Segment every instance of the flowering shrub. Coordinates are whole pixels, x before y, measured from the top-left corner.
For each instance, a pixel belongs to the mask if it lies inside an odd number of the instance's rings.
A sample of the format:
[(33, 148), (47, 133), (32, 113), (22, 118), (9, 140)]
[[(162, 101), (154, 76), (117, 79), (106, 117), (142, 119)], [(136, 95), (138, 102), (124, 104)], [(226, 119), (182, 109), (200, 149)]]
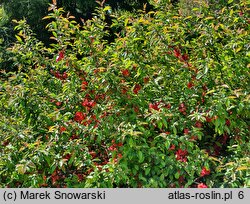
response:
[(73, 16), (66, 15), (62, 9), (51, 6), (52, 12), (44, 18), (52, 20), (47, 27), (52, 34), (50, 47), (46, 47), (35, 38), (25, 21), (17, 22), (17, 42), (9, 49), (14, 55), (13, 59), (19, 71), (15, 73), (3, 73), (5, 78), (1, 79), (0, 102), (1, 118), (0, 123), (1, 127), (0, 132), (2, 143), (0, 165), (0, 186), (6, 187), (196, 187), (200, 188), (213, 187), (245, 187), (250, 185), (249, 174), (249, 93), (248, 85), (249, 53), (248, 47), (249, 37), (249, 21), (246, 2), (242, 0), (241, 4), (230, 5), (215, 12), (209, 8), (203, 7), (204, 11), (198, 15), (182, 16), (175, 10), (171, 10), (161, 3), (155, 3), (156, 11), (138, 13), (136, 16), (125, 14), (114, 17), (111, 27), (120, 29), (114, 42), (108, 44), (104, 37), (108, 35), (106, 27), (105, 17), (109, 7), (99, 8), (94, 19), (84, 22), (84, 26), (77, 25)]

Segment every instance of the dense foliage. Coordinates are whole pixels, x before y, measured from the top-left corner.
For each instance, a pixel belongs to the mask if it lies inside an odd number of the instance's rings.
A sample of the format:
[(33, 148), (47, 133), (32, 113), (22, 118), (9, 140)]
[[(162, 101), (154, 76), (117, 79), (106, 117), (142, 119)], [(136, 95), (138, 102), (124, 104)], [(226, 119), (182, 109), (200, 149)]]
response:
[(142, 10), (137, 13), (120, 12), (112, 15), (112, 29), (117, 30), (116, 39), (111, 44), (106, 40), (109, 35), (106, 19), (111, 7), (107, 6), (97, 8), (93, 18), (80, 25), (76, 22), (74, 16), (68, 14), (61, 8), (51, 5), (49, 15), (43, 19), (51, 22), (46, 26), (51, 35), (52, 43), (47, 47), (37, 39), (25, 20), (16, 21), (17, 42), (8, 48), (10, 59), (19, 70), (15, 72), (2, 71), (0, 85), (0, 136), (2, 148), (0, 150), (0, 187), (249, 187), (250, 183), (249, 102), (249, 13), (247, 1), (243, 0), (237, 5), (230, 1), (216, 10), (208, 4), (195, 8), (192, 13), (184, 13), (168, 4), (166, 0), (151, 1), (155, 11)]
[[(95, 8), (98, 4), (95, 0), (59, 0), (55, 1), (51, 0), (11, 0), (13, 1), (6, 0), (2, 0), (1, 3), (3, 7), (7, 17), (9, 20), (16, 19), (20, 20), (26, 18), (28, 23), (36, 34), (38, 34), (39, 39), (47, 42), (48, 38), (46, 30), (44, 28), (47, 22), (41, 19), (48, 14), (48, 7), (49, 3), (56, 2), (58, 7), (63, 7), (65, 11), (69, 12), (76, 17), (77, 22), (81, 23), (80, 18), (86, 19), (91, 18), (93, 12)], [(105, 4), (110, 6), (114, 9), (130, 10), (131, 11), (137, 9), (142, 8), (143, 4), (148, 2), (146, 0), (106, 0)]]

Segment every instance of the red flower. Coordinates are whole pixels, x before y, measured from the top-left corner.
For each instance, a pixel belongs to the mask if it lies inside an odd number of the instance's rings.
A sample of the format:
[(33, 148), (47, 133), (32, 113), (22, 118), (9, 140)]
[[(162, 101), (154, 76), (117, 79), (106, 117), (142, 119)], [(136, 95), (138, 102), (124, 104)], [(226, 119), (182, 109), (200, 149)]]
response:
[(187, 162), (187, 157), (186, 157), (188, 153), (187, 150), (184, 150), (180, 149), (176, 151), (176, 160), (182, 161), (183, 162)]
[(87, 81), (83, 81), (81, 85), (81, 89), (84, 90), (86, 90), (86, 88), (88, 84), (88, 82)]
[(208, 188), (205, 184), (201, 183), (197, 185), (197, 188)]
[(62, 126), (60, 128), (60, 133), (62, 133), (67, 130), (66, 127)]
[(226, 125), (229, 126), (231, 125), (231, 122), (228, 118), (226, 121)]
[(183, 134), (189, 134), (189, 129), (185, 128), (183, 132), (185, 133)]
[(202, 89), (205, 91), (208, 89), (206, 85), (207, 84), (203, 84)]
[(122, 70), (122, 73), (124, 77), (128, 77), (130, 74), (128, 69), (124, 69), (126, 70)]
[(128, 90), (127, 87), (122, 87), (121, 92), (123, 93), (121, 94), (126, 94)]
[(61, 77), (61, 79), (65, 79), (63, 80), (67, 79), (68, 76), (66, 72), (64, 72)]
[(149, 109), (153, 109), (158, 111), (161, 109), (157, 106), (159, 106), (160, 102), (156, 102), (152, 104), (151, 102), (149, 105)]
[(168, 109), (170, 109), (171, 108), (171, 104), (169, 102), (168, 104), (164, 106)]
[(71, 154), (67, 154), (62, 158), (69, 160), (71, 158)]
[(170, 150), (175, 150), (175, 148), (176, 148), (174, 144), (172, 144), (169, 149)]
[(179, 106), (179, 111), (185, 115), (186, 115), (186, 108), (184, 103), (181, 103)]
[(76, 112), (74, 118), (75, 121), (77, 122), (81, 122), (86, 118), (86, 114), (85, 114), (81, 112)]
[(175, 48), (174, 51), (174, 56), (178, 58), (179, 58), (181, 54), (179, 49), (177, 48)]
[(207, 117), (206, 118), (206, 122), (210, 123), (211, 121), (212, 123), (213, 118)]
[(84, 177), (83, 174), (77, 174), (78, 180), (78, 181), (82, 181)]
[(195, 141), (198, 139), (198, 136), (194, 136), (194, 135), (190, 137), (190, 140)]
[(112, 145), (107, 149), (110, 151), (117, 151), (116, 145)]
[(135, 113), (138, 113), (139, 111), (139, 107), (138, 106), (134, 106), (133, 108)]
[(96, 102), (94, 100), (90, 101), (89, 102), (88, 98), (85, 98), (83, 102), (82, 101), (82, 106), (86, 107), (87, 109), (88, 110), (89, 110), (95, 106), (96, 104)]
[(181, 60), (183, 61), (187, 61), (188, 60), (188, 56), (189, 55), (185, 54), (181, 56)]
[(205, 176), (210, 174), (210, 170), (208, 168), (208, 170), (204, 167), (203, 167), (200, 174), (201, 177)]
[(54, 75), (56, 78), (61, 79), (61, 73), (60, 75), (59, 71), (56, 71)]
[(80, 138), (76, 135), (74, 134), (73, 134), (70, 138), (72, 140)]
[(189, 82), (187, 85), (188, 88), (190, 89), (195, 85), (191, 82)]
[(120, 142), (120, 143), (115, 144), (119, 147), (123, 146), (124, 145)]
[(202, 128), (203, 124), (201, 123), (203, 122), (197, 121), (196, 120), (195, 127), (200, 128)]
[(138, 94), (139, 90), (140, 92), (141, 86), (138, 84), (136, 84), (133, 90), (134, 93), (137, 94)]
[(143, 77), (143, 80), (145, 84), (149, 82), (149, 77), (145, 77), (144, 79)]
[(61, 61), (64, 57), (64, 51), (60, 51), (57, 57), (56, 58), (56, 62)]
[(184, 184), (185, 180), (184, 176), (182, 175), (181, 175), (178, 180), (179, 184), (179, 185)]
[(59, 101), (54, 104), (57, 106), (61, 106), (62, 102), (59, 102)]

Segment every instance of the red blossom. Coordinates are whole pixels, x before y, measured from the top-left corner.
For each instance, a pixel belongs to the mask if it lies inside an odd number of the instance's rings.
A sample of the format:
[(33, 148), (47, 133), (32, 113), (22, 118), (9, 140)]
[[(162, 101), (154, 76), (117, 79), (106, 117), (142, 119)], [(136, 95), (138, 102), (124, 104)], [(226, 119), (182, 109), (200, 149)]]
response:
[(170, 150), (175, 150), (176, 146), (173, 144), (172, 144), (169, 149)]
[(95, 106), (96, 104), (97, 103), (93, 100), (89, 101), (88, 97), (87, 99), (86, 97), (82, 103), (82, 107), (83, 106), (88, 110), (89, 110)]
[(62, 78), (63, 80), (67, 79), (68, 75), (65, 71), (61, 76), (61, 80)]
[(176, 156), (176, 160), (182, 161), (183, 162), (187, 162), (187, 157), (186, 157), (188, 154), (187, 150), (178, 149), (175, 154)]
[(59, 180), (59, 176), (58, 176), (56, 171), (51, 175), (52, 183), (53, 184), (54, 184)]
[(185, 54), (181, 56), (181, 60), (183, 61), (187, 61), (188, 60), (188, 56), (189, 55)]
[(3, 146), (7, 146), (9, 143), (8, 139), (7, 141), (6, 139), (2, 144)]
[(120, 142), (120, 143), (115, 144), (119, 147), (123, 146), (124, 145)]
[(121, 71), (124, 77), (128, 77), (130, 74), (128, 69), (123, 70)]
[(72, 155), (70, 154), (66, 154), (66, 156), (65, 154), (63, 158), (69, 160), (70, 159)]
[(188, 88), (190, 89), (195, 85), (191, 82), (189, 82), (187, 85)]
[(165, 104), (165, 108), (170, 109), (171, 108), (171, 104), (169, 102), (166, 106)]
[(111, 145), (108, 149), (110, 151), (117, 151), (117, 147), (116, 149), (115, 145)]
[(67, 130), (66, 127), (62, 126), (60, 128), (60, 133), (62, 133)]
[(95, 99), (96, 101), (100, 99), (104, 100), (106, 96), (105, 94), (97, 94), (95, 97)]
[(59, 101), (54, 104), (57, 106), (61, 106), (62, 102), (59, 102)]
[(83, 174), (77, 174), (78, 180), (78, 181), (82, 181), (84, 177)]
[(231, 124), (231, 122), (228, 118), (226, 121), (226, 125), (229, 127)]
[(186, 128), (183, 130), (184, 134), (189, 134), (189, 129)]
[(202, 89), (205, 91), (208, 89), (206, 85), (207, 84), (203, 84)]
[(205, 176), (210, 174), (210, 170), (205, 168), (206, 167), (203, 167), (200, 174), (201, 177)]
[(196, 120), (195, 127), (200, 128), (202, 128), (203, 124), (201, 123), (203, 122), (197, 121)]
[(196, 141), (198, 138), (198, 136), (193, 136), (195, 135), (191, 136), (190, 140)]
[(87, 81), (83, 81), (81, 85), (81, 89), (84, 90), (86, 90), (86, 88), (88, 84), (88, 82)]
[(209, 117), (206, 117), (206, 122), (210, 123), (211, 121), (212, 123), (213, 118)]
[(140, 109), (139, 108), (138, 106), (134, 106), (133, 108), (135, 113), (138, 113)]
[(60, 71), (56, 71), (54, 75), (56, 78), (60, 79), (61, 77), (60, 73), (58, 72)]
[(65, 71), (62, 75), (59, 71), (53, 72), (55, 71), (51, 71), (52, 74), (57, 78), (61, 80), (63, 80), (67, 79), (68, 75)]
[(152, 104), (151, 102), (149, 105), (149, 109), (153, 109), (158, 111), (161, 109), (158, 107), (160, 104), (160, 102), (156, 102)]
[(143, 77), (143, 80), (145, 84), (149, 82), (149, 77), (145, 77), (144, 79)]
[(201, 183), (197, 185), (197, 188), (208, 188), (205, 184)]
[(105, 112), (99, 117), (102, 118), (103, 118), (107, 116), (107, 112)]
[(181, 175), (178, 180), (179, 185), (184, 184), (185, 180), (184, 176), (182, 175)]
[(76, 112), (74, 118), (75, 121), (78, 122), (82, 122), (85, 118), (86, 120), (86, 114), (81, 112)]
[(178, 58), (181, 56), (180, 50), (178, 48), (174, 48), (174, 56)]
[(179, 110), (182, 114), (186, 115), (186, 107), (184, 103), (181, 103), (179, 106)]
[(138, 94), (139, 90), (140, 92), (141, 86), (138, 84), (136, 84), (133, 90), (134, 93), (137, 94)]
[(123, 93), (121, 94), (126, 94), (128, 90), (127, 87), (122, 87), (121, 92)]
[(74, 134), (73, 134), (70, 138), (72, 140), (80, 138), (76, 135)]
[(60, 51), (57, 57), (56, 58), (56, 62), (58, 62), (62, 60), (63, 58), (64, 60), (64, 51)]

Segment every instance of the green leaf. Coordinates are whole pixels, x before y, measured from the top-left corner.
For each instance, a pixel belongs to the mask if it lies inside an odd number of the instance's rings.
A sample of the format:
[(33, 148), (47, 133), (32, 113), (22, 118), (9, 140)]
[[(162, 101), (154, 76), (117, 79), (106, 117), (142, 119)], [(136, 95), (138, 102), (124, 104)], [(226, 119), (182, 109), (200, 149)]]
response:
[(210, 16), (208, 17), (206, 17), (205, 20), (210, 20), (215, 18), (211, 16)]
[(144, 161), (144, 157), (142, 152), (140, 150), (138, 153), (139, 161), (139, 163), (142, 163)]
[(25, 174), (26, 170), (26, 166), (23, 164), (17, 164), (16, 167), (18, 173), (21, 174)]
[(56, 39), (58, 37), (56, 32), (52, 31), (54, 32), (52, 32)]
[(174, 176), (176, 179), (179, 179), (180, 175), (178, 171), (177, 171)]
[(146, 170), (145, 168), (145, 175), (148, 175), (151, 170), (151, 168), (147, 168)]
[(22, 42), (22, 40), (20, 36), (16, 35), (15, 34), (16, 39), (20, 42)]
[(170, 141), (168, 139), (165, 143), (166, 150), (167, 149), (169, 149), (170, 145)]

